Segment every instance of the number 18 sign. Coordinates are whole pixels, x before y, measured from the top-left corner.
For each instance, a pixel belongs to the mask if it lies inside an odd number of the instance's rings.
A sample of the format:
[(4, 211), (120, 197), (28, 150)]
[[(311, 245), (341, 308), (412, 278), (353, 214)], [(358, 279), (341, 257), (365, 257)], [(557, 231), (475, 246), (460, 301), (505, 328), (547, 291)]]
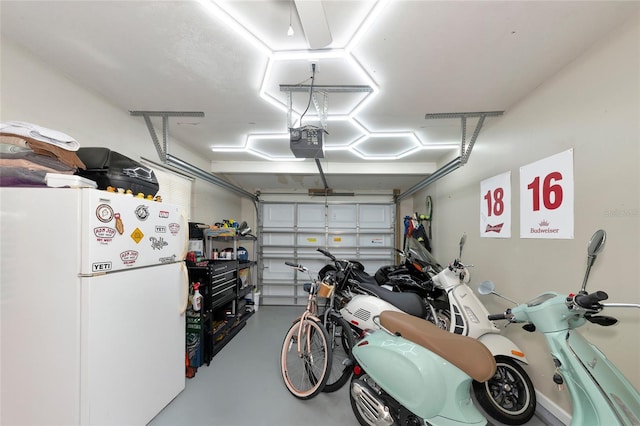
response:
[(480, 217), (480, 233), (481, 237), (503, 238), (511, 238), (511, 172), (506, 172), (485, 180), (481, 182)]
[(574, 189), (573, 166), (573, 150), (571, 149), (519, 168), (520, 170), (520, 207), (521, 225), (520, 234), (521, 238), (574, 239)]

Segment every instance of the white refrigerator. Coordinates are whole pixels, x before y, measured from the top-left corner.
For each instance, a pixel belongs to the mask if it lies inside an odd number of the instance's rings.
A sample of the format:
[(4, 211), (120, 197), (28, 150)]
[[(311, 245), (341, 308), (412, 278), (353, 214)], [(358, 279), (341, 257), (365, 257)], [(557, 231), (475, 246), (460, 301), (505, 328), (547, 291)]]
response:
[(145, 425), (185, 387), (185, 312), (188, 296), (188, 277), (184, 261), (188, 239), (188, 222), (181, 207), (120, 194), (85, 188), (0, 188), (1, 392), (0, 425)]

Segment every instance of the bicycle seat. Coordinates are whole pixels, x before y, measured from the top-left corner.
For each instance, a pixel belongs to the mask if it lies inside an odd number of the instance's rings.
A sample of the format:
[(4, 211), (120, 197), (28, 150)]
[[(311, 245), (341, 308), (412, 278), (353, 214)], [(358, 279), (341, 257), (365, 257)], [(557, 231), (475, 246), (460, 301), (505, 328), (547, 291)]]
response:
[(495, 374), (496, 364), (494, 357), (486, 346), (476, 339), (451, 333), (441, 329), (428, 321), (396, 311), (384, 311), (379, 316), (381, 325), (389, 331), (421, 346), (447, 360), (478, 382), (483, 382), (491, 378)]

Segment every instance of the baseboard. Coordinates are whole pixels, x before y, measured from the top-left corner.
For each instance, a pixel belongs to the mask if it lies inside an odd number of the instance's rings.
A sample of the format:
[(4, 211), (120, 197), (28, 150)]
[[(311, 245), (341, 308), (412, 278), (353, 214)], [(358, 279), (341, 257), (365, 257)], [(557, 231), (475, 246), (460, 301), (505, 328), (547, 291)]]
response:
[(554, 402), (544, 395), (537, 391), (536, 392), (537, 403), (536, 412), (536, 416), (543, 420), (547, 425), (556, 426), (563, 426), (571, 424), (571, 415), (565, 411)]

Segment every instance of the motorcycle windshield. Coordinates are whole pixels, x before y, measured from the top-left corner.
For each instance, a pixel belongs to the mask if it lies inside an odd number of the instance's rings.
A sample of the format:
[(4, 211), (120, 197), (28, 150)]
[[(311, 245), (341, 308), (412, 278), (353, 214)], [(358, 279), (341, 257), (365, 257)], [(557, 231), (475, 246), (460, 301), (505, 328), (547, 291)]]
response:
[(405, 244), (405, 252), (411, 262), (417, 262), (423, 267), (423, 271), (428, 272), (431, 274), (436, 274), (443, 270), (443, 268), (433, 256), (425, 247), (421, 241), (419, 241), (413, 237), (407, 237)]

